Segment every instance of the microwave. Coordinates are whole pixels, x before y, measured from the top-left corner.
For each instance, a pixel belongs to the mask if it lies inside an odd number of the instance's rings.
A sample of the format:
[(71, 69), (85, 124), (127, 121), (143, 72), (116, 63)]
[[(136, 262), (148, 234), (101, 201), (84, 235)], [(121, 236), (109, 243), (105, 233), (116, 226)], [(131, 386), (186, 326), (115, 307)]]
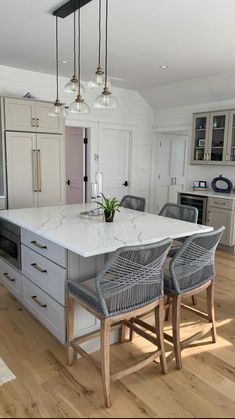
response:
[(5, 220), (0, 218), (0, 256), (4, 259), (11, 265), (20, 270), (21, 270), (21, 231), (20, 227), (16, 226), (16, 225)]

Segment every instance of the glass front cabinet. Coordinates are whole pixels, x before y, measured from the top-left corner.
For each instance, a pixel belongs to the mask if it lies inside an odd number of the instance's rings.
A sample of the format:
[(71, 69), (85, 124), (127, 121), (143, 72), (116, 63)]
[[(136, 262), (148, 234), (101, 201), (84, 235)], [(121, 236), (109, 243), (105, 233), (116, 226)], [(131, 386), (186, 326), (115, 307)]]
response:
[(229, 111), (210, 112), (198, 114), (194, 114), (193, 119), (193, 130), (192, 153), (192, 164), (221, 165), (235, 165), (235, 110)]

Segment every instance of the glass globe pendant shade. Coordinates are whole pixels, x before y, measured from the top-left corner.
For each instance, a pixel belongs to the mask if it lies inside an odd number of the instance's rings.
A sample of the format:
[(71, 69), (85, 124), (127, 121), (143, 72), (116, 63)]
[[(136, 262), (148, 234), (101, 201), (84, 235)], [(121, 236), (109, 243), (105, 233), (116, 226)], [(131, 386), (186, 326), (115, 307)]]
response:
[(112, 94), (107, 86), (106, 86), (103, 91), (101, 95), (97, 97), (96, 101), (95, 99), (94, 108), (97, 109), (111, 109), (109, 110), (117, 109), (119, 106), (119, 104), (117, 100)]
[(61, 117), (61, 116), (65, 117), (67, 116), (67, 112), (64, 105), (58, 100), (56, 100), (54, 104), (54, 109), (52, 111), (48, 113), (48, 116), (55, 117)]
[(104, 86), (105, 82), (105, 74), (101, 66), (99, 65), (95, 73), (91, 78), (91, 79), (88, 83), (89, 88), (94, 88)]
[[(64, 92), (67, 93), (75, 94), (78, 93), (78, 79), (76, 75), (74, 75), (70, 81), (65, 85)], [(85, 94), (85, 89), (83, 85), (81, 83), (80, 85), (80, 89), (81, 93)]]
[(80, 94), (79, 94), (76, 99), (70, 106), (70, 112), (74, 114), (86, 114), (90, 113), (90, 109), (88, 105), (84, 100)]

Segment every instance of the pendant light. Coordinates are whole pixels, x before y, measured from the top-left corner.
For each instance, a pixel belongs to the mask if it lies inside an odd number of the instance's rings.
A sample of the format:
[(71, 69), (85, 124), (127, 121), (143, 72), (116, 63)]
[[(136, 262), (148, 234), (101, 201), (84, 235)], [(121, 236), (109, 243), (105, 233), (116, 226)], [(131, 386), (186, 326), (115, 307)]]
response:
[(108, 0), (106, 0), (106, 35), (105, 56), (105, 83), (103, 91), (101, 95), (96, 99), (94, 104), (94, 108), (99, 109), (115, 109), (119, 107), (118, 101), (116, 99), (112, 94), (108, 86)]
[[(69, 93), (76, 94), (78, 91), (78, 80), (76, 64), (76, 38), (77, 40), (76, 33), (76, 11), (74, 11), (74, 54), (74, 73), (71, 79), (65, 86), (64, 91), (65, 93)], [(85, 92), (85, 90), (83, 86), (81, 84), (80, 88), (83, 93)]]
[(48, 113), (49, 116), (54, 117), (62, 116), (66, 116), (66, 110), (63, 104), (60, 102), (59, 97), (59, 36), (58, 31), (59, 33), (58, 22), (58, 17), (56, 17), (56, 99), (54, 103), (54, 107), (53, 111)]
[(101, 23), (102, 5), (101, 0), (99, 0), (99, 38), (98, 57), (98, 65), (95, 74), (90, 78), (92, 79), (88, 82), (88, 86), (93, 89), (94, 88), (104, 86), (105, 82), (105, 74), (101, 65)]
[(80, 6), (80, 2), (79, 0), (78, 20), (78, 73), (78, 94), (76, 99), (70, 106), (70, 112), (74, 114), (79, 114), (81, 113), (86, 114), (90, 113), (90, 109), (88, 105), (84, 100), (81, 93), (81, 42), (81, 15)]

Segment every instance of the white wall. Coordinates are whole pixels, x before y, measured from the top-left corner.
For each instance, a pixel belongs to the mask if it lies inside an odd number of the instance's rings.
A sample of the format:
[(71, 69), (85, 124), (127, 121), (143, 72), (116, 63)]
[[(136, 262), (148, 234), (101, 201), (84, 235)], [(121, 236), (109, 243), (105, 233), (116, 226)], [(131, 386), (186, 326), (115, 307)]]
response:
[(210, 185), (212, 179), (221, 174), (231, 179), (235, 187), (235, 171), (234, 167), (216, 166), (212, 167), (200, 165), (191, 165), (191, 153), (192, 131), (192, 114), (195, 112), (199, 112), (230, 109), (235, 109), (235, 99), (231, 100), (193, 105), (193, 106), (169, 108), (156, 111), (155, 116), (155, 130), (158, 132), (184, 132), (188, 133), (189, 143), (189, 149), (187, 166), (187, 183), (186, 187), (191, 187), (193, 180), (204, 180), (208, 181)]
[[(131, 131), (132, 135), (131, 176), (130, 183), (131, 193), (146, 197), (149, 204), (149, 198), (151, 174), (152, 147), (154, 120), (154, 113), (151, 108), (138, 92), (113, 87), (112, 90), (121, 105), (117, 111), (102, 111), (92, 110), (91, 114), (79, 116), (70, 116), (66, 121), (66, 125), (83, 126), (91, 129), (92, 142), (91, 149), (91, 172), (93, 177), (99, 165), (94, 160), (94, 153), (98, 153), (98, 148), (99, 128), (101, 124), (122, 127)], [(41, 100), (54, 101), (55, 97), (55, 76), (2, 66), (0, 66), (0, 96), (14, 96), (21, 97), (29, 91), (37, 99)], [(70, 104), (73, 100), (73, 96), (63, 93), (63, 87), (68, 80), (64, 78), (60, 78), (61, 101)], [(92, 108), (94, 100), (100, 93), (98, 90), (90, 91), (84, 82), (86, 89), (86, 93), (85, 97), (91, 108)]]

